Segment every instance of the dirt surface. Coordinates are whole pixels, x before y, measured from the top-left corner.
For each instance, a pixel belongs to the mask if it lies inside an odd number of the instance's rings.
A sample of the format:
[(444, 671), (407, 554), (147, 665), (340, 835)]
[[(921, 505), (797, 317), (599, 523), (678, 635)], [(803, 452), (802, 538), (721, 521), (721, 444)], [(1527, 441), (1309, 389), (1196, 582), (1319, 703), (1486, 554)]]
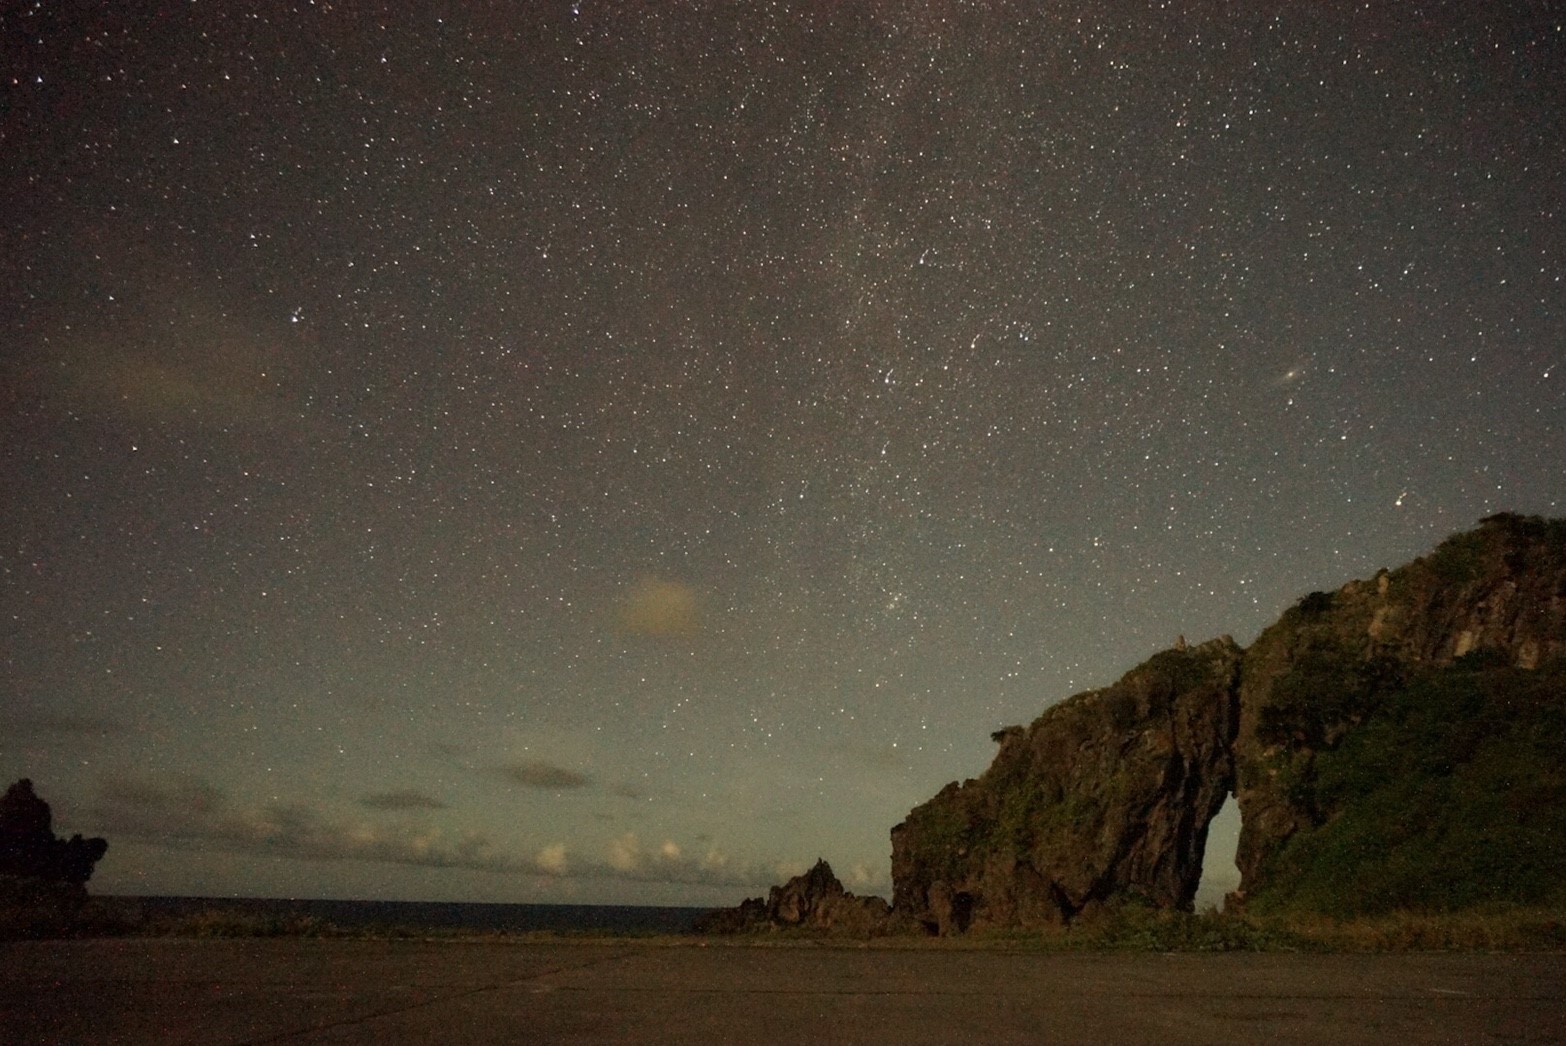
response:
[(442, 941), (132, 939), (0, 944), (0, 1043), (34, 1043), (501, 1043), (959, 1043), (1115, 1042), (1120, 1043), (1566, 1043), (1566, 958), (1559, 955), (1069, 955), (946, 948), (912, 949), (810, 945), (774, 947), (626, 942), (561, 943)]

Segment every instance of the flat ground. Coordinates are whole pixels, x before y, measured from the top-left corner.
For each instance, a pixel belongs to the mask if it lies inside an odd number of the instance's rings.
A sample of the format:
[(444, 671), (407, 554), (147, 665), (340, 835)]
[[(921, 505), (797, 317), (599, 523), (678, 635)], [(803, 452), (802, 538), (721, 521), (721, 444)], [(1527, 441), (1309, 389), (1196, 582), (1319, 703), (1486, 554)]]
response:
[(0, 1043), (444, 1043), (897, 1043), (1334, 1043), (1566, 1043), (1566, 956), (1548, 955), (1043, 954), (997, 949), (616, 942), (117, 939), (0, 944)]

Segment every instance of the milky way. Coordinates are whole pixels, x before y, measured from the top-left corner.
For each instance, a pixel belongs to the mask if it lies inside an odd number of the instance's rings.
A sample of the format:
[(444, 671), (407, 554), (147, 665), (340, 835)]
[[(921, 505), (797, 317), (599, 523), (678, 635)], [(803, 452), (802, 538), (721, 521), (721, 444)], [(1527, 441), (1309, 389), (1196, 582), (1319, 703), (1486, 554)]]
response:
[(62, 829), (111, 839), (93, 887), (110, 892), (729, 903), (825, 856), (855, 891), (886, 891), (890, 826), (946, 782), (988, 765), (992, 731), (1114, 677), (1178, 638), (1251, 637), (1300, 595), (1404, 562), (1496, 510), (1560, 515), (1566, 502), (1565, 30), (1544, 4), (894, 4), (614, 5), (335, 5), (160, 5), (153, 13), (8, 6), (0, 137), (3, 442), (0, 446), (0, 772), (34, 778)]

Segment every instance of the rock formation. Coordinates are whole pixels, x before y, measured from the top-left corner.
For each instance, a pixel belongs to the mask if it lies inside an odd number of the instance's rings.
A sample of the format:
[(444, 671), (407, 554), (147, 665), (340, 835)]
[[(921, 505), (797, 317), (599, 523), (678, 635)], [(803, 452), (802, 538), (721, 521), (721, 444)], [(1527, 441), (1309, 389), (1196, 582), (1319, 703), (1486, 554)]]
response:
[(100, 838), (84, 839), (79, 834), (66, 841), (56, 838), (52, 831), (52, 817), (49, 805), (35, 794), (31, 780), (24, 778), (11, 785), (0, 800), (0, 875), (82, 886), (91, 876), (94, 866), (107, 850), (107, 842)]
[(1502, 513), (1399, 570), (1304, 597), (1243, 652), (1228, 636), (1190, 647), (1183, 638), (1106, 688), (1069, 697), (1030, 724), (997, 731), (997, 757), (980, 778), (951, 783), (891, 830), (894, 905), (846, 893), (823, 860), (806, 875), (706, 920), (709, 932), (793, 926), (877, 932), (916, 926), (944, 935), (980, 928), (1059, 926), (1102, 904), (1134, 899), (1162, 908), (1189, 909), (1197, 889), (1209, 823), (1232, 791), (1242, 814), (1237, 901), (1348, 915), (1423, 906), (1444, 910), (1499, 903), (1566, 905), (1566, 522)]
[(1066, 924), (1093, 903), (1132, 893), (1163, 907), (1189, 908), (1198, 884), (1208, 825), (1233, 787), (1232, 745), (1238, 725), (1237, 683), (1242, 651), (1227, 636), (1196, 646), (1164, 651), (1105, 689), (1080, 694), (1046, 711), (1029, 728), (1011, 727), (994, 735), (1001, 747), (991, 767), (979, 779), (948, 786), (892, 830), (894, 908), (940, 934), (960, 933), (972, 926), (1041, 926)]
[[(1096, 903), (1133, 896), (1166, 908), (1188, 908), (1194, 896), (1209, 822), (1233, 789), (1242, 815), (1240, 897), (1267, 888), (1269, 863), (1297, 832), (1324, 826), (1341, 812), (1311, 784), (1318, 757), (1334, 750), (1413, 676), (1481, 655), (1511, 672), (1561, 664), (1566, 655), (1566, 522), (1501, 514), (1445, 542), (1434, 553), (1398, 570), (1305, 597), (1243, 652), (1227, 638), (1161, 652), (1106, 689), (1080, 694), (1048, 710), (1029, 727), (1010, 727), (993, 735), (1001, 746), (991, 767), (977, 779), (949, 785), (892, 830), (894, 910), (941, 934), (959, 933), (974, 925), (1028, 927), (1067, 923)], [(1555, 796), (1548, 782), (1566, 775), (1566, 744), (1552, 734), (1542, 742), (1541, 795)], [(1566, 707), (1566, 696), (1546, 688), (1544, 699)]]
[(790, 927), (812, 929), (858, 936), (886, 934), (892, 927), (892, 912), (886, 901), (878, 897), (859, 897), (846, 891), (826, 861), (818, 859), (817, 863), (807, 872), (771, 889), (767, 901), (758, 898), (748, 899), (736, 908), (717, 910), (699, 919), (695, 930), (702, 933), (733, 933)]

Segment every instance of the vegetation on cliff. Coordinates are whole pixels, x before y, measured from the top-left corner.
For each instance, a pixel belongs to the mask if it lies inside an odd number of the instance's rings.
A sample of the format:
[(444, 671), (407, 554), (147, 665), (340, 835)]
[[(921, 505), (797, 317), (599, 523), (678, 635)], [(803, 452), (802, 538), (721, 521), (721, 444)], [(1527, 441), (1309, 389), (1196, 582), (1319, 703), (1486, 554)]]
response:
[(1317, 752), (1309, 773), (1293, 781), (1292, 802), (1312, 816), (1262, 867), (1247, 908), (1258, 913), (1309, 913), (1343, 917), (1375, 916), (1400, 911), (1437, 913), (1509, 904), (1566, 908), (1566, 663), (1557, 662), (1533, 671), (1514, 668), (1493, 651), (1467, 655), (1451, 666), (1420, 670), (1400, 685), (1378, 689), (1360, 724), (1336, 746)]

